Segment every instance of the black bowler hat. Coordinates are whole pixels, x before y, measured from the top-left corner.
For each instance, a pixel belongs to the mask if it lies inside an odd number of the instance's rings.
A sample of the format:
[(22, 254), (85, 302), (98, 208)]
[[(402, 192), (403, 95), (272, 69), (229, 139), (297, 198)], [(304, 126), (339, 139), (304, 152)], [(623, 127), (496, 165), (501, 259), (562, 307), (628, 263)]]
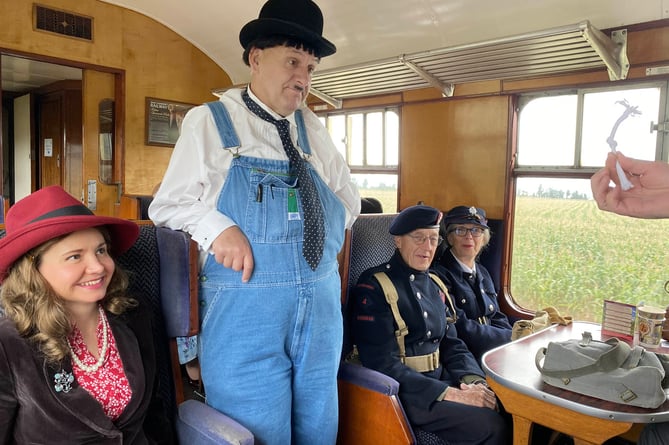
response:
[(456, 206), (447, 212), (444, 218), (444, 225), (457, 224), (475, 224), (488, 229), (486, 214), (483, 209), (472, 206), (469, 207), (465, 206)]
[(393, 221), (389, 229), (390, 234), (397, 236), (404, 235), (418, 229), (438, 229), (442, 216), (442, 212), (433, 207), (422, 205), (417, 205), (404, 209)]
[(295, 38), (313, 48), (317, 52), (316, 56), (321, 57), (329, 56), (337, 51), (334, 44), (322, 37), (323, 25), (323, 16), (318, 6), (312, 0), (268, 0), (262, 7), (258, 18), (246, 24), (240, 31), (239, 39), (244, 50), (253, 41), (258, 38), (274, 35), (281, 35)]

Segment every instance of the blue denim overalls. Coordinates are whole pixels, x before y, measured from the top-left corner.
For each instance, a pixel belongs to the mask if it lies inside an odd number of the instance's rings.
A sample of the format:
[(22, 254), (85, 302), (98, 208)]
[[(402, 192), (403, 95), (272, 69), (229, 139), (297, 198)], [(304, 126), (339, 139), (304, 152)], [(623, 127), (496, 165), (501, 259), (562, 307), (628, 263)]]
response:
[[(326, 237), (323, 257), (316, 271), (312, 271), (302, 255), (303, 225), (301, 205), (296, 177), (289, 175), (289, 162), (242, 156), (236, 153), (217, 203), (217, 209), (232, 218), (248, 238), (253, 251), (255, 267), (249, 283), (241, 283), (241, 273), (221, 266), (211, 254), (203, 266), (200, 283), (201, 314), (200, 357), (208, 404), (232, 417), (250, 430), (256, 438), (256, 444), (296, 445), (335, 444), (338, 420), (337, 374), (342, 342), (342, 325), (337, 255), (342, 246), (345, 227), (345, 208), (310, 166), (324, 209)], [(208, 104), (214, 116), (225, 149), (236, 149), (240, 144), (224, 104), (217, 101)], [(298, 125), (298, 142), (304, 153), (311, 153), (302, 116), (299, 110), (295, 114)]]

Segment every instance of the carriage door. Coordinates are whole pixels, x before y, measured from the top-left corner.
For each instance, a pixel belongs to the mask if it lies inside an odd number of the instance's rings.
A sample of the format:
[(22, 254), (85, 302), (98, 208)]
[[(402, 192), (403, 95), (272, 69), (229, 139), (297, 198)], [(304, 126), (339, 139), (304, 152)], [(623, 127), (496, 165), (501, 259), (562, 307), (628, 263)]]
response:
[(73, 85), (67, 81), (62, 84), (58, 82), (55, 90), (39, 95), (37, 101), (38, 155), (38, 176), (39, 180), (38, 189), (51, 185), (61, 185), (71, 194), (76, 197), (80, 197), (83, 191), (82, 174), (82, 106), (81, 85), (79, 81)]

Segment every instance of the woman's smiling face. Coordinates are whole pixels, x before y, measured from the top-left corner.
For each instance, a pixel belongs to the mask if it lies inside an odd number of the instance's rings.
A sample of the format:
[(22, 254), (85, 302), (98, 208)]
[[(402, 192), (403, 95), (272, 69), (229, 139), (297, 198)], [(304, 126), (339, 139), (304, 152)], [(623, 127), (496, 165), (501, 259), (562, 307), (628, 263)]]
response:
[(93, 228), (74, 232), (51, 245), (47, 250), (40, 254), (38, 270), (55, 291), (67, 304), (90, 303), (99, 301), (103, 299), (115, 269), (115, 263), (108, 251), (107, 243), (100, 230)]

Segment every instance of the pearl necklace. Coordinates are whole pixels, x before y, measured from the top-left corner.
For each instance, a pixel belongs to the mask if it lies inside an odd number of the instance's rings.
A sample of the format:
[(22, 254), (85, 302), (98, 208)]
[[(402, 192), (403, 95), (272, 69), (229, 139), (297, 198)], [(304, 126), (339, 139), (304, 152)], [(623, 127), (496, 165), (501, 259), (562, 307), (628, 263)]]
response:
[(70, 354), (73, 361), (80, 370), (87, 372), (95, 372), (103, 365), (107, 352), (108, 346), (108, 323), (101, 305), (99, 308), (99, 315), (102, 325), (102, 335), (103, 337), (102, 346), (99, 352), (99, 357), (97, 361), (94, 365), (85, 365), (76, 355), (68, 338), (67, 342), (70, 349)]

